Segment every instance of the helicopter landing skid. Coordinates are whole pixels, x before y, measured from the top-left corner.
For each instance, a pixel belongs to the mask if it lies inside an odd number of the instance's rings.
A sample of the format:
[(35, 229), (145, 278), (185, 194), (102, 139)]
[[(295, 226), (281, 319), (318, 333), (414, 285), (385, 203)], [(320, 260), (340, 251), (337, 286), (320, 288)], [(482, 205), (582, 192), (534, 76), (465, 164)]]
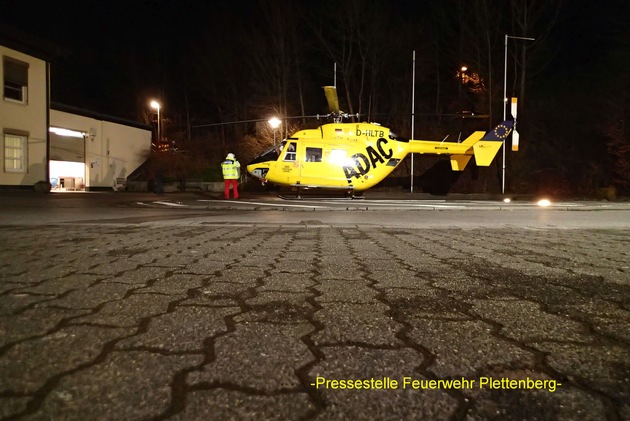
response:
[[(334, 190), (338, 195), (330, 194), (325, 194), (325, 193), (316, 195), (312, 193), (301, 194), (299, 187), (294, 195), (278, 195), (279, 198), (285, 200), (302, 200), (306, 199), (311, 200), (345, 200), (349, 199), (356, 200), (363, 200), (364, 198), (362, 194), (363, 193), (355, 194), (353, 189), (345, 190), (343, 196), (339, 195), (339, 190)], [(323, 189), (317, 189), (321, 192)]]
[(346, 197), (330, 196), (310, 196), (306, 198), (302, 196), (297, 195), (293, 196), (283, 195), (278, 195), (277, 197), (283, 200), (341, 200), (349, 200), (347, 199), (355, 200), (364, 200), (364, 197), (360, 195), (355, 196), (355, 195), (350, 196)]

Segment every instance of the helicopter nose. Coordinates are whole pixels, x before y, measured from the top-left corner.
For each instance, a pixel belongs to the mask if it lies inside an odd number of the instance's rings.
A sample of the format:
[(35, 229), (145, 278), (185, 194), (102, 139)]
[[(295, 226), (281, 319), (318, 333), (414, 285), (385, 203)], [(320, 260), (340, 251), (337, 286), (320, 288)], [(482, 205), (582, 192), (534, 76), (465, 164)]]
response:
[(248, 165), (247, 167), (247, 171), (253, 176), (263, 181), (265, 180), (266, 175), (269, 170), (269, 168), (262, 167), (256, 164), (252, 164), (254, 165)]

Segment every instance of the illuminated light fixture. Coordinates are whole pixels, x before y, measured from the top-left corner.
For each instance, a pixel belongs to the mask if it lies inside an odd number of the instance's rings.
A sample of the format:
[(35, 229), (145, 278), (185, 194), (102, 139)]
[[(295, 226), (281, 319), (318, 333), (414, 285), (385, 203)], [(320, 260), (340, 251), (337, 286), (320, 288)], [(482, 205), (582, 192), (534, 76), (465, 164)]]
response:
[(56, 127), (49, 127), (49, 132), (62, 136), (80, 138), (85, 138), (86, 134), (83, 132), (67, 129)]
[(537, 204), (538, 206), (543, 207), (547, 207), (551, 205), (551, 204), (550, 200), (546, 199), (542, 199), (537, 202)]
[(162, 134), (161, 133), (161, 120), (160, 115), (161, 105), (158, 101), (154, 100), (153, 99), (150, 103), (150, 107), (157, 110), (157, 142), (160, 143)]
[(281, 120), (276, 117), (274, 117), (270, 119), (269, 118), (268, 122), (271, 128), (276, 129), (280, 126), (281, 122)]
[(509, 198), (504, 198), (503, 201), (505, 203), (510, 203), (511, 201), (511, 199)]
[(268, 120), (268, 123), (273, 130), (274, 136), (274, 147), (276, 143), (276, 130), (281, 124), (281, 120), (276, 117), (272, 117), (272, 118)]

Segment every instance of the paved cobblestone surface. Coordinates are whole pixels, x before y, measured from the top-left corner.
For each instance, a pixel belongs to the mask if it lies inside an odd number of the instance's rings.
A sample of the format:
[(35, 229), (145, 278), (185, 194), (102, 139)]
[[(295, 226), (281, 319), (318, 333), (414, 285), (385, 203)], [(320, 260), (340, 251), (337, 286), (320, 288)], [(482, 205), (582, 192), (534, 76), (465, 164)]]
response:
[[(3, 226), (0, 233), (0, 419), (42, 420), (229, 419), (327, 420), (356, 419), (480, 419), (601, 420), (630, 419), (630, 230), (460, 229), (402, 229), (347, 227), (148, 226), (58, 226)], [(353, 390), (313, 385), (318, 380), (396, 380), (398, 387)], [(548, 381), (540, 388), (480, 385), (489, 378), (500, 381), (515, 380)], [(405, 376), (417, 380), (464, 380), (462, 386), (420, 387), (404, 384)]]

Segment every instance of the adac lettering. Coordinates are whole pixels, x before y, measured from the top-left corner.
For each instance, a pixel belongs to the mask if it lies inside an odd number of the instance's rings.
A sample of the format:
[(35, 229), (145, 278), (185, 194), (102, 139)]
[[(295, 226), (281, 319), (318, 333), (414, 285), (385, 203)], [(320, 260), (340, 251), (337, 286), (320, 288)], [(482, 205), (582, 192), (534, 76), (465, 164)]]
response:
[(365, 150), (365, 154), (361, 153), (357, 153), (349, 157), (354, 160), (354, 166), (350, 165), (343, 167), (344, 173), (349, 184), (351, 183), (352, 177), (359, 178), (369, 173), (372, 168), (376, 168), (380, 164), (385, 164), (385, 160), (390, 159), (393, 155), (393, 150), (390, 148), (385, 150), (384, 146), (388, 143), (387, 139), (380, 137), (376, 143), (376, 149), (371, 146), (367, 146)]

